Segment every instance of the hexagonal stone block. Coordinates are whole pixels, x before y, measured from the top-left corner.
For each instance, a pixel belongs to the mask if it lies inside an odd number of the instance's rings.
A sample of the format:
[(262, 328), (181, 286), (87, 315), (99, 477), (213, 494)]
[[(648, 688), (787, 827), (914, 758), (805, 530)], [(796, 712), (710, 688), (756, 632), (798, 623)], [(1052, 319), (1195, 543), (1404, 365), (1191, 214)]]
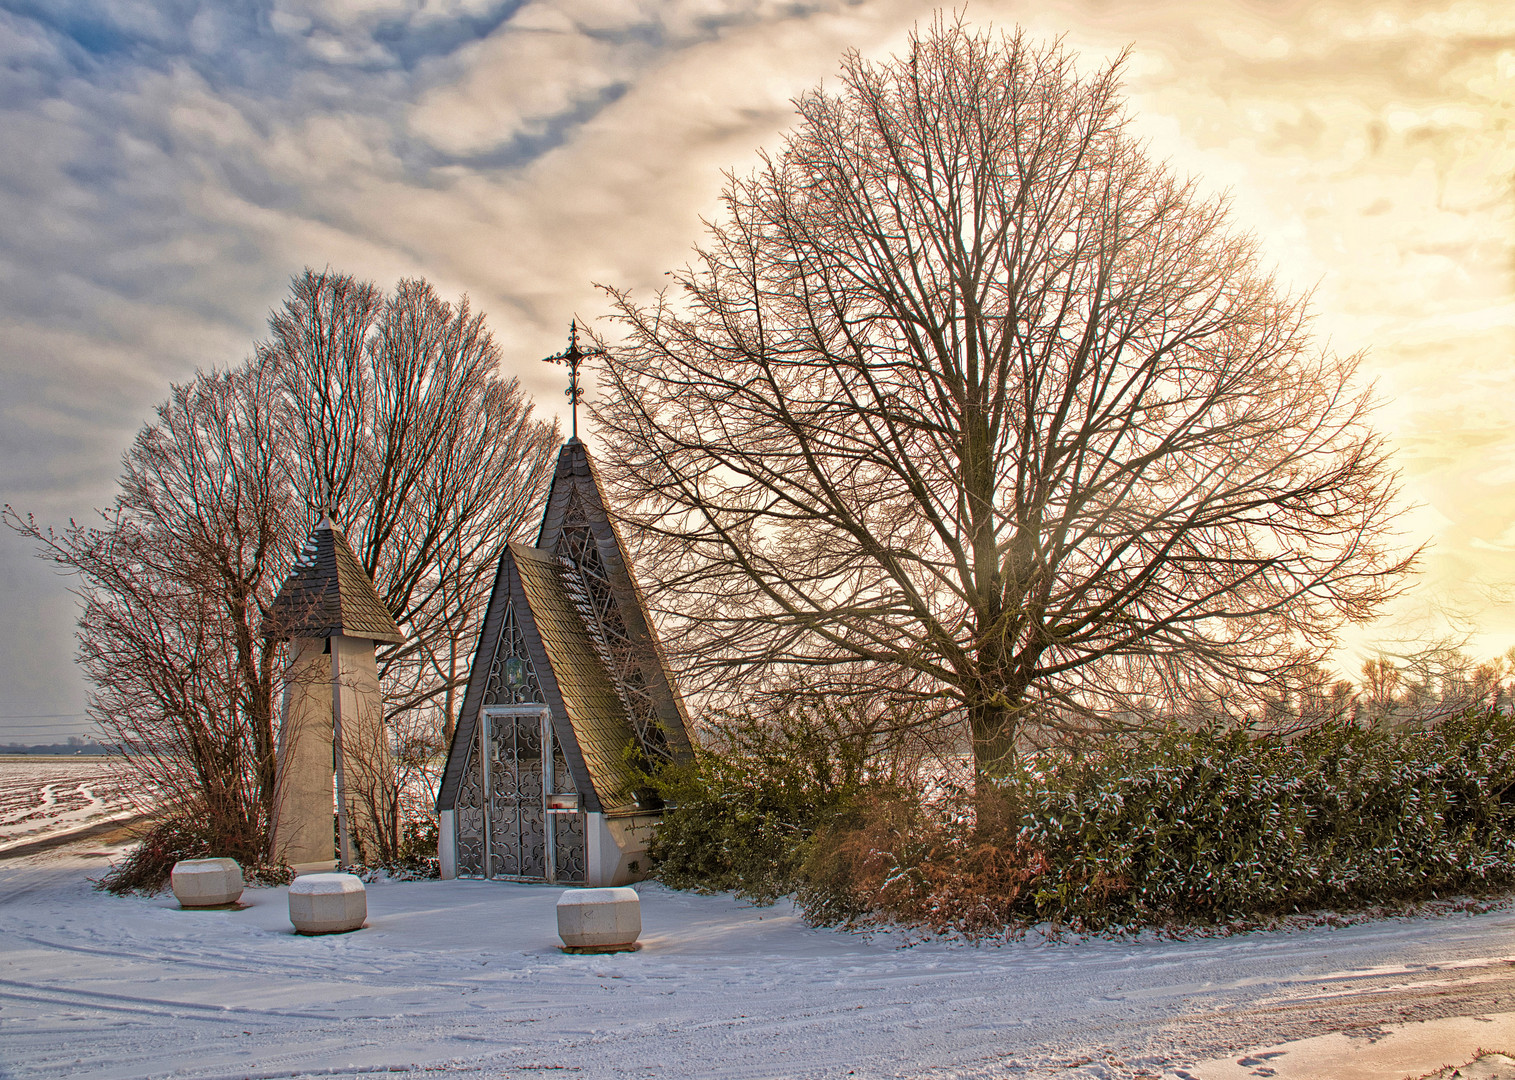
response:
[(636, 890), (625, 887), (611, 888), (570, 889), (564, 892), (556, 904), (558, 931), (566, 952), (604, 953), (634, 950), (641, 930), (640, 900)]
[(236, 860), (228, 858), (209, 858), (178, 861), (172, 869), (170, 879), (172, 891), (183, 908), (215, 907), (236, 903), (244, 889), (241, 867)]
[(290, 886), (288, 894), (290, 920), (298, 933), (310, 935), (348, 932), (361, 928), (366, 918), (366, 891), (363, 883), (356, 875), (345, 873), (315, 873), (298, 876)]

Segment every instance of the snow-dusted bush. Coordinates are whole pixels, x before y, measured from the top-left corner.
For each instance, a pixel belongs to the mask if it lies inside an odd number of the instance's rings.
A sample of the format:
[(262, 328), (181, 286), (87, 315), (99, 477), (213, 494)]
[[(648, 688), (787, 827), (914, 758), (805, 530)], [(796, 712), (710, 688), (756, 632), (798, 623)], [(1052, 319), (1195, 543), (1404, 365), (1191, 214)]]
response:
[[(226, 857), (226, 852), (244, 850), (236, 846), (235, 838), (230, 839), (216, 832), (211, 818), (185, 814), (164, 816), (151, 821), (136, 838), (136, 844), (128, 854), (95, 882), (95, 887), (117, 895), (156, 894), (168, 887), (173, 866), (184, 859)], [(255, 885), (286, 884), (293, 876), (288, 867), (259, 861), (249, 861), (242, 866), (245, 881)]]
[(665, 802), (664, 818), (653, 837), (650, 853), (656, 877), (673, 888), (733, 892), (760, 903), (768, 903), (796, 889), (813, 834), (820, 825), (851, 805), (865, 787), (886, 783), (877, 766), (879, 743), (889, 738), (879, 722), (845, 709), (819, 705), (771, 714), (732, 713), (722, 716), (718, 734), (697, 746), (692, 764), (667, 766), (648, 780)]
[(1116, 744), (1097, 752), (1054, 752), (1041, 756), (997, 789), (974, 797), (952, 796), (927, 806), (863, 800), (851, 817), (817, 836), (801, 873), (800, 902), (816, 923), (872, 919), (976, 934), (1043, 920), (1095, 929), (1276, 914), (1324, 906), (1349, 907), (1515, 883), (1515, 719), (1495, 712), (1450, 718), (1425, 731), (1377, 731), (1334, 721), (1295, 739), (1175, 728), (1147, 741)]

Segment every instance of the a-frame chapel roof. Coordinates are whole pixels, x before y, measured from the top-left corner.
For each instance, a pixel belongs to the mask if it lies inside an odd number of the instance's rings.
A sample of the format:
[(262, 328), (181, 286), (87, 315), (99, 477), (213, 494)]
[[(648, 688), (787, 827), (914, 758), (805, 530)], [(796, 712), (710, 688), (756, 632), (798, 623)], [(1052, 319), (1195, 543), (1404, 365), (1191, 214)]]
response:
[(533, 691), (551, 710), (555, 736), (585, 809), (613, 814), (639, 812), (634, 769), (627, 757), (627, 746), (635, 746), (644, 758), (684, 758), (690, 751), (684, 709), (667, 667), (584, 444), (573, 437), (561, 449), (536, 545), (511, 544), (501, 558), (438, 798), (441, 810), (455, 805), (482, 706), (506, 703), (508, 695), (503, 683), (505, 659), (524, 650), (532, 667)]
[(340, 531), (326, 515), (307, 538), (263, 622), (263, 635), (275, 638), (327, 638), (338, 634), (394, 644), (405, 640), (397, 624)]

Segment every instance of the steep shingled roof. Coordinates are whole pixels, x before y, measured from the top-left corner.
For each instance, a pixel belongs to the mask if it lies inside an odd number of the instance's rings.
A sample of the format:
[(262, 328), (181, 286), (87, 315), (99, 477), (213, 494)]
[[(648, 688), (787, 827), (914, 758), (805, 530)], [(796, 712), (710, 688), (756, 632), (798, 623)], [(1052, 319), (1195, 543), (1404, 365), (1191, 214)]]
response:
[(681, 759), (692, 753), (684, 704), (671, 675), (648, 611), (648, 606), (626, 555), (625, 545), (609, 513), (595, 468), (583, 441), (573, 437), (564, 444), (558, 460), (536, 546), (560, 556), (566, 552), (565, 535), (576, 512), (584, 515), (613, 594), (615, 611), (638, 658), (638, 667), (658, 720), (674, 756)]
[(538, 671), (556, 713), (566, 715), (593, 790), (605, 809), (621, 808), (634, 803), (635, 774), (624, 755), (633, 733), (622, 701), (597, 650), (583, 618), (573, 603), (563, 567), (550, 553), (513, 542), (509, 549), (531, 625), (545, 652), (547, 672)]
[(337, 634), (397, 644), (405, 637), (339, 530), (325, 517), (305, 541), (263, 624), (263, 636), (277, 638), (326, 638)]
[[(692, 753), (683, 704), (670, 674), (584, 444), (574, 437), (561, 448), (536, 548), (515, 543), (502, 555), (438, 795), (439, 810), (455, 808), (476, 735), (480, 709), (502, 700), (498, 674), (511, 649), (506, 630), (512, 610), (545, 700), (552, 710), (554, 727), (586, 809), (614, 814), (646, 812), (632, 789), (635, 777), (624, 753), (642, 728), (656, 727), (666, 757), (686, 761)], [(588, 581), (589, 574), (602, 575), (597, 586)]]

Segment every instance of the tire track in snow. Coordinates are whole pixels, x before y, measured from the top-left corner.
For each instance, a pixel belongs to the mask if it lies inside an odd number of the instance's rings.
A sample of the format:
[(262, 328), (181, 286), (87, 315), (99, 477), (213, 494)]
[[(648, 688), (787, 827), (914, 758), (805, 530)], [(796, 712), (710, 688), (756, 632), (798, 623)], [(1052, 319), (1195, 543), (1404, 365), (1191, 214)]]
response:
[(253, 1018), (332, 1020), (332, 1013), (250, 1008), (241, 1006), (210, 1004), (164, 999), (144, 998), (135, 994), (115, 994), (97, 991), (77, 990), (61, 990), (44, 985), (0, 979), (0, 998), (29, 1003), (52, 1003), (70, 1007), (122, 1012), (175, 1020), (191, 1017), (204, 1021), (236, 1024)]

